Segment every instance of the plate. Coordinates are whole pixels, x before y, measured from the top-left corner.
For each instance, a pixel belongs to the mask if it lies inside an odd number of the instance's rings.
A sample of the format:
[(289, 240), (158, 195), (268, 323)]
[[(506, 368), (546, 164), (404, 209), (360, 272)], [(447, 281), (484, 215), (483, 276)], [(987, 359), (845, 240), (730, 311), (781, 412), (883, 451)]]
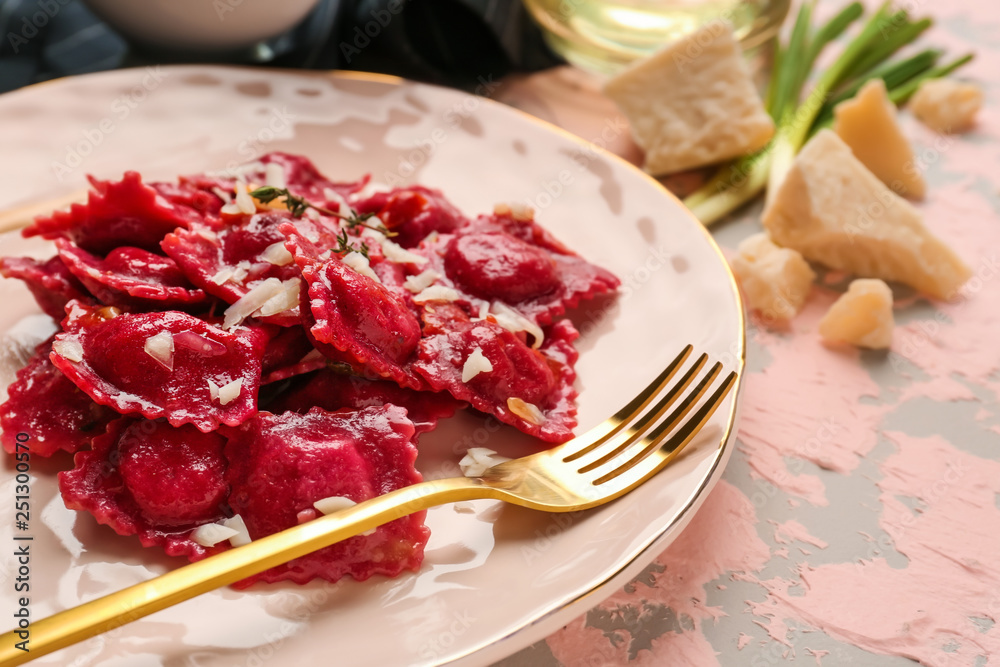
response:
[[(572, 314), (579, 328), (579, 433), (603, 420), (646, 385), (687, 342), (741, 372), (744, 358), (743, 307), (723, 256), (701, 225), (662, 187), (624, 161), (515, 110), (476, 95), (373, 75), (288, 72), (224, 67), (182, 66), (124, 70), (57, 81), (0, 96), (0, 146), (0, 208), (68, 194), (85, 186), (85, 174), (116, 178), (126, 169), (138, 169), (149, 180), (235, 165), (274, 149), (307, 154), (333, 179), (352, 180), (367, 172), (389, 184), (416, 182), (439, 188), (467, 215), (490, 211), (496, 202), (520, 202), (533, 206), (541, 223), (583, 256), (615, 272), (624, 282), (618, 299), (598, 301)], [(436, 508), (427, 515), (432, 533), (421, 572), (392, 579), (256, 587), (248, 592), (216, 591), (39, 660), (35, 664), (223, 667), (257, 664), (324, 664), (335, 654), (339, 664), (375, 665), (490, 664), (548, 635), (619, 588), (661, 552), (689, 520), (720, 475), (728, 457), (738, 411), (737, 390), (680, 459), (651, 482), (612, 504), (581, 514), (549, 515), (486, 501)], [(32, 461), (30, 614), (36, 619), (155, 575), (180, 564), (63, 507), (53, 479), (56, 471), (69, 465), (69, 456)], [(418, 466), (427, 478), (455, 474), (463, 450), (474, 444), (517, 456), (532, 444), (510, 428), (496, 429), (471, 414), (461, 414), (421, 440)], [(6, 386), (32, 346), (52, 330), (19, 281), (0, 281), (1, 381)], [(0, 241), (3, 254), (51, 255), (51, 245), (9, 234)], [(12, 502), (0, 509), (0, 545), (13, 545)], [(13, 465), (5, 456), (1, 498), (14, 498)], [(14, 560), (4, 555), (0, 577), (10, 579)], [(492, 93), (493, 81), (484, 77), (478, 94)]]

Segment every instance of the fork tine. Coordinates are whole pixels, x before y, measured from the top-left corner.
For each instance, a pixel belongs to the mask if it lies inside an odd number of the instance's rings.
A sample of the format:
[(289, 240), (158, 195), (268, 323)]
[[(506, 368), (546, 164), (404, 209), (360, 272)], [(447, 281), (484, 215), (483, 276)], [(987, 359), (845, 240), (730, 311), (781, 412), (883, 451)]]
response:
[(702, 354), (680, 380), (670, 387), (668, 393), (650, 410), (629, 426), (629, 435), (610, 451), (604, 454), (599, 458), (583, 466), (578, 472), (583, 473), (596, 469), (617, 456), (643, 437), (649, 426), (655, 424), (686, 389), (701, 370), (708, 359), (708, 354)]
[(677, 425), (698, 401), (718, 375), (722, 365), (716, 362), (709, 374), (671, 415), (643, 439), (646, 445), (626, 462), (593, 481), (594, 486), (610, 481), (636, 466), (657, 450), (658, 455), (654, 466), (643, 474), (642, 479), (646, 479), (676, 457), (713, 414), (736, 382), (737, 374), (731, 371), (719, 387), (701, 407), (689, 421), (662, 446), (661, 442)]
[(612, 416), (586, 433), (578, 437), (575, 441), (580, 447), (563, 458), (563, 462), (570, 462), (583, 456), (619, 432), (629, 424), (639, 412), (645, 408), (663, 389), (672, 378), (693, 350), (693, 346), (688, 343), (668, 366), (641, 392), (625, 406)]

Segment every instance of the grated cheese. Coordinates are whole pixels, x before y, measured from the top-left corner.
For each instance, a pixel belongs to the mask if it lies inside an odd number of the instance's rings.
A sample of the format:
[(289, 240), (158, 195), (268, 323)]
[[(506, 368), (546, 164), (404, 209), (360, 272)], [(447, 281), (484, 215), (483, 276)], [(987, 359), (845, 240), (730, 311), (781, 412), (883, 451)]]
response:
[(314, 502), (313, 507), (324, 515), (333, 513), (355, 506), (356, 502), (344, 496), (331, 496)]
[(358, 252), (353, 251), (346, 254), (342, 259), (342, 263), (361, 275), (365, 276), (381, 284), (381, 281), (375, 272), (371, 269), (369, 261), (365, 256)]
[(507, 406), (510, 411), (524, 420), (536, 425), (541, 425), (547, 420), (541, 410), (533, 404), (516, 397), (510, 397), (507, 401)]
[(482, 372), (490, 373), (493, 369), (493, 365), (485, 356), (480, 347), (476, 347), (465, 361), (462, 373), (462, 382), (467, 383)]
[[(321, 499), (313, 503), (314, 508), (325, 515), (335, 513), (347, 509), (356, 505), (357, 503), (349, 498), (342, 496), (333, 496)], [(362, 536), (370, 536), (376, 532), (377, 527), (358, 534)]]
[(53, 344), (53, 350), (58, 354), (69, 361), (74, 362), (79, 362), (83, 360), (84, 352), (82, 345), (77, 339), (71, 338), (56, 340)]
[(290, 264), (294, 259), (292, 255), (287, 249), (283, 241), (279, 241), (267, 247), (260, 255), (261, 259), (275, 266), (284, 266)]
[(301, 281), (299, 278), (291, 278), (281, 283), (283, 289), (263, 304), (259, 310), (254, 313), (256, 316), (266, 317), (290, 310), (298, 306), (300, 301)]
[(256, 213), (256, 206), (253, 199), (249, 193), (249, 189), (246, 183), (238, 180), (235, 186), (235, 204), (241, 214), (251, 215)]
[(463, 474), (467, 477), (477, 477), (481, 476), (490, 468), (500, 463), (511, 460), (509, 458), (498, 455), (497, 452), (491, 449), (482, 447), (473, 447), (468, 449), (466, 454), (459, 462), (459, 466)]
[(429, 260), (425, 257), (405, 249), (379, 233), (381, 237), (380, 242), (385, 257), (390, 261), (402, 264), (416, 264), (421, 265), (426, 264)]
[(228, 307), (224, 313), (223, 329), (227, 330), (241, 323), (248, 317), (257, 311), (270, 300), (282, 293), (286, 289), (282, 281), (274, 276), (262, 281), (251, 289), (242, 297)]
[[(238, 378), (216, 389), (214, 398), (218, 399), (219, 403), (223, 406), (227, 405), (237, 398), (238, 398), (242, 390), (242, 378)], [(210, 382), (210, 391), (211, 389), (211, 380)]]
[(217, 186), (212, 186), (212, 192), (222, 200), (227, 205), (233, 203), (233, 194)]
[(235, 267), (222, 267), (215, 275), (210, 278), (211, 282), (220, 285), (231, 279), (235, 271)]
[(144, 352), (169, 371), (173, 372), (174, 346), (173, 336), (168, 331), (163, 331), (155, 335), (147, 338), (144, 344)]
[(265, 165), (265, 185), (281, 189), (286, 188), (286, 177), (284, 167), (278, 163), (270, 162)]
[(443, 285), (432, 285), (414, 296), (413, 301), (418, 304), (422, 304), (431, 301), (455, 301), (461, 299), (461, 294), (451, 287)]
[(220, 542), (230, 539), (238, 535), (238, 531), (232, 528), (216, 523), (209, 523), (197, 527), (191, 534), (191, 538), (200, 545), (206, 547), (210, 547), (214, 546)]
[(520, 312), (501, 302), (494, 302), (491, 306), (491, 311), (498, 325), (514, 333), (521, 331), (525, 331), (532, 336), (533, 340), (531, 347), (538, 350), (544, 339), (544, 334), (541, 328), (533, 321), (523, 316)]
[(234, 516), (223, 521), (222, 525), (234, 530), (238, 533), (229, 539), (231, 545), (235, 547), (242, 546), (248, 544), (252, 541), (245, 523), (240, 514), (235, 514)]
[(428, 269), (418, 274), (410, 276), (404, 281), (403, 286), (409, 291), (413, 293), (419, 293), (432, 285), (441, 276), (438, 272), (432, 269)]

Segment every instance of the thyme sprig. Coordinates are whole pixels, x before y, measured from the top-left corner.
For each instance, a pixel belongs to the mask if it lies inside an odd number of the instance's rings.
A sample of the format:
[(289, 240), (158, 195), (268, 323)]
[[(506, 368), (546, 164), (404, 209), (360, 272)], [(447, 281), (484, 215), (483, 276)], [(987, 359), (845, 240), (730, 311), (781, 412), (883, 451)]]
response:
[(337, 248), (332, 249), (334, 253), (341, 255), (345, 255), (351, 252), (357, 252), (362, 255), (367, 259), (370, 259), (369, 254), (369, 247), (363, 240), (358, 247), (353, 246), (346, 230), (342, 230), (336, 237), (338, 244)]
[(286, 188), (279, 188), (272, 186), (262, 186), (249, 193), (254, 198), (261, 202), (266, 204), (280, 198), (293, 217), (302, 217), (307, 209), (311, 208), (322, 214), (338, 218), (344, 221), (346, 228), (358, 234), (358, 228), (367, 228), (389, 237), (397, 235), (381, 224), (369, 224), (367, 221), (376, 215), (372, 212), (364, 213), (358, 213), (352, 210), (351, 215), (344, 215), (339, 212), (312, 203), (303, 197), (295, 196)]

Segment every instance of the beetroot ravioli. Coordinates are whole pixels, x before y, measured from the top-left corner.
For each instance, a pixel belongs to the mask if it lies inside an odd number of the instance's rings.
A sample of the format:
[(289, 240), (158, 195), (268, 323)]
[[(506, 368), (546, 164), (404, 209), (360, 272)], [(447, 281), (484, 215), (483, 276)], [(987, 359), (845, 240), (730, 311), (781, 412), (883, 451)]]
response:
[[(10, 386), (0, 410), (0, 441), (9, 452), (19, 432), (31, 434), (33, 455), (74, 454), (74, 468), (58, 475), (66, 507), (87, 512), (118, 533), (194, 561), (315, 518), (331, 506), (347, 506), (418, 482), (416, 438), (465, 405), (490, 415), (544, 442), (569, 440), (576, 422), (576, 328), (561, 315), (584, 300), (617, 290), (619, 279), (577, 255), (537, 224), (530, 209), (500, 205), (490, 214), (468, 218), (437, 190), (416, 185), (390, 189), (370, 186), (368, 176), (347, 184), (331, 181), (304, 157), (273, 152), (230, 172), (184, 176), (177, 183), (146, 182), (134, 171), (117, 181), (96, 180), (87, 202), (37, 219), (23, 234), (53, 240), (58, 252), (46, 260), (0, 257), (0, 275), (23, 280), (43, 311), (59, 324), (59, 332), (40, 346)], [(242, 581), (236, 587), (266, 582), (393, 576), (420, 568), (429, 533), (419, 512)]]
[[(315, 515), (314, 503), (327, 498), (341, 498), (357, 503), (421, 481), (421, 477), (414, 467), (417, 452), (411, 441), (415, 431), (403, 408), (389, 405), (331, 412), (316, 407), (304, 414), (289, 412), (278, 415), (262, 412), (234, 431), (225, 452), (231, 463), (226, 476), (231, 486), (230, 506), (244, 518), (250, 537), (256, 539), (295, 525), (301, 514)], [(359, 535), (272, 569), (242, 583), (288, 579), (302, 584), (316, 577), (334, 581), (346, 574), (363, 581), (375, 573), (394, 576), (405, 570), (418, 570), (429, 532), (423, 524), (424, 512), (419, 512), (378, 527), (369, 535)]]

